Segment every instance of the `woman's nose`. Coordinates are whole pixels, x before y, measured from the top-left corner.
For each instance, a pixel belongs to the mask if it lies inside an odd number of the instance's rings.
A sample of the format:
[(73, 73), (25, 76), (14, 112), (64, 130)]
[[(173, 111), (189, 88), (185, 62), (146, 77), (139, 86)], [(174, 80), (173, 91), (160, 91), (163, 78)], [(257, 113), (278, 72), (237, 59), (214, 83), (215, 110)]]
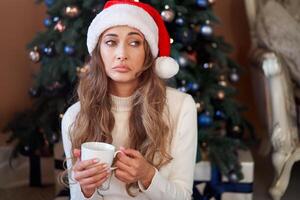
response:
[(123, 61), (128, 59), (127, 54), (126, 47), (124, 45), (120, 45), (117, 50), (117, 59)]
[(117, 59), (122, 61), (127, 60), (127, 57), (126, 57), (122, 55), (121, 55), (117, 57)]

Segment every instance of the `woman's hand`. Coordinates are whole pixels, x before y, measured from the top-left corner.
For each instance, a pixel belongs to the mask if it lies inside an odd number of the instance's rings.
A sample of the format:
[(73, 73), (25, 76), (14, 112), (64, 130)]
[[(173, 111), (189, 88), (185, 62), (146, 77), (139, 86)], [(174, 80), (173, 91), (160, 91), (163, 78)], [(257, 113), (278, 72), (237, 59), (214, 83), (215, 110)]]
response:
[(92, 160), (81, 161), (80, 156), (80, 150), (78, 149), (74, 149), (74, 155), (77, 159), (76, 163), (73, 167), (74, 174), (74, 178), (80, 185), (82, 191), (85, 197), (89, 197), (92, 196), (96, 189), (99, 187), (106, 181), (109, 176), (109, 169), (107, 165), (103, 163), (99, 163), (99, 160), (95, 160), (91, 159)]
[(117, 155), (117, 159), (115, 165), (117, 168), (115, 172), (115, 174), (116, 178), (117, 178), (123, 182), (127, 183), (131, 183), (139, 181), (142, 183), (145, 188), (148, 188), (150, 184), (155, 173), (155, 170), (153, 166), (142, 156), (140, 152), (132, 149), (121, 149), (122, 152)]

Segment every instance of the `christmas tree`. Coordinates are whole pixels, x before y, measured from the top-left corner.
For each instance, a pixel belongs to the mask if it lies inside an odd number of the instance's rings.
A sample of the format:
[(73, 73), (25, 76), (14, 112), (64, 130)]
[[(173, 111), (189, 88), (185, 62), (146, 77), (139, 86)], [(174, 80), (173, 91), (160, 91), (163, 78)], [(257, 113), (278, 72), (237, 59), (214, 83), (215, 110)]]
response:
[[(237, 150), (244, 147), (243, 140), (246, 130), (251, 130), (251, 127), (241, 114), (243, 107), (233, 99), (236, 91), (232, 84), (239, 81), (240, 67), (228, 57), (231, 47), (224, 42), (223, 38), (215, 35), (213, 26), (220, 22), (214, 14), (212, 8), (216, 0), (187, 0), (183, 1), (171, 0), (145, 0), (144, 2), (149, 3), (159, 10), (170, 34), (172, 46), (171, 56), (176, 59), (180, 66), (180, 72), (175, 78), (168, 80), (168, 84), (192, 95), (195, 99), (198, 111), (198, 142), (199, 150), (198, 161), (207, 155), (211, 162), (217, 165), (221, 172), (232, 181), (236, 181), (242, 177), (238, 160)], [(45, 31), (38, 34), (28, 46), (30, 59), (34, 62), (40, 62), (40, 70), (35, 76), (35, 84), (29, 89), (29, 93), (33, 99), (34, 105), (31, 109), (18, 114), (6, 127), (6, 131), (10, 130), (10, 141), (17, 140), (14, 156), (20, 153), (24, 155), (50, 155), (54, 144), (60, 140), (60, 122), (65, 110), (75, 101), (70, 98), (74, 95), (78, 75), (85, 72), (85, 63), (89, 57), (86, 45), (86, 35), (89, 24), (96, 14), (101, 11), (105, 1), (95, 0), (45, 0), (48, 17), (44, 19)]]

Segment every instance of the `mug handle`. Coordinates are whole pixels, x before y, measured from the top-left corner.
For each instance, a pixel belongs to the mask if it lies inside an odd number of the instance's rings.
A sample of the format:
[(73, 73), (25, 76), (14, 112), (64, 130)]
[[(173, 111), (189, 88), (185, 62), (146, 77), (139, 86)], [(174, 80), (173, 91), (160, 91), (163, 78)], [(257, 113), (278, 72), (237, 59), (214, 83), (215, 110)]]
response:
[[(122, 153), (122, 151), (120, 150), (116, 151), (114, 154), (114, 159), (116, 157), (118, 153)], [(110, 171), (112, 171), (118, 168), (116, 167), (110, 167)]]
[(114, 154), (114, 159), (116, 157), (118, 153), (122, 153), (122, 151), (120, 150), (116, 151)]

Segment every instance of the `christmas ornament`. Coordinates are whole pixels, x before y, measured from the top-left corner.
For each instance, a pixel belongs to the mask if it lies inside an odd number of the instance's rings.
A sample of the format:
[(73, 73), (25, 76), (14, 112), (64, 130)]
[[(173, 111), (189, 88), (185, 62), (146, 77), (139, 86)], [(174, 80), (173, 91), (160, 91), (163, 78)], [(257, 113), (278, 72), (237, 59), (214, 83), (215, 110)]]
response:
[(103, 5), (99, 4), (97, 6), (92, 9), (92, 11), (94, 14), (98, 14), (102, 9), (103, 11)]
[(200, 27), (200, 33), (204, 36), (209, 37), (207, 36), (212, 36), (213, 32), (213, 28), (209, 25), (204, 25)]
[(226, 81), (219, 81), (218, 84), (224, 87), (226, 87), (228, 85)]
[(217, 92), (217, 95), (216, 95), (219, 100), (223, 100), (225, 97), (225, 92), (221, 90)]
[(75, 51), (74, 47), (70, 45), (66, 45), (64, 48), (64, 53), (68, 55), (73, 55)]
[(233, 69), (229, 76), (229, 80), (232, 82), (238, 82), (240, 78), (238, 73), (237, 72), (236, 68), (234, 71)]
[(217, 0), (208, 0), (209, 4), (213, 5), (216, 1)]
[(238, 182), (238, 177), (235, 171), (233, 169), (231, 172), (230, 170), (228, 177), (229, 181), (234, 183)]
[(169, 22), (169, 23), (173, 21), (175, 16), (175, 14), (173, 10), (171, 9), (166, 9), (168, 10), (163, 10), (161, 13), (161, 15), (164, 21)]
[(32, 151), (29, 145), (25, 145), (21, 147), (20, 152), (22, 155), (27, 156), (31, 155)]
[(52, 24), (52, 20), (50, 18), (46, 18), (45, 20), (44, 18), (44, 23), (45, 27), (50, 27)]
[(199, 115), (198, 118), (198, 123), (200, 127), (207, 127), (211, 125), (212, 123), (212, 119), (209, 113), (203, 113)]
[(192, 44), (195, 39), (196, 34), (193, 33), (195, 32), (190, 29), (182, 29), (184, 30), (179, 30), (179, 31), (175, 33), (176, 39), (177, 40), (183, 44), (183, 45), (187, 46), (191, 44)]
[(89, 65), (86, 65), (82, 67), (77, 67), (76, 69), (78, 73), (84, 73), (88, 71), (89, 67)]
[(225, 115), (224, 112), (223, 112), (219, 110), (218, 109), (215, 113), (215, 118), (219, 120), (221, 120), (225, 119)]
[(51, 47), (45, 47), (43, 50), (44, 54), (48, 56), (53, 56), (54, 54), (54, 49)]
[(197, 91), (199, 88), (199, 84), (197, 83), (188, 83), (187, 86), (188, 90), (195, 91)]
[(65, 29), (66, 28), (64, 24), (60, 21), (58, 21), (54, 28), (54, 30), (56, 30), (60, 32), (63, 32)]
[(217, 42), (216, 44), (215, 42), (211, 44), (213, 48), (218, 48)]
[(53, 132), (50, 137), (50, 143), (54, 144), (58, 142), (59, 140), (59, 139), (56, 133)]
[(51, 85), (46, 87), (47, 90), (49, 91), (53, 91), (59, 89), (63, 87), (63, 85), (57, 81), (55, 81), (55, 82), (51, 84)]
[(53, 22), (56, 23), (60, 20), (60, 17), (56, 16), (55, 15), (52, 19)]
[(206, 149), (208, 146), (206, 142), (202, 142), (201, 144), (201, 148), (202, 148)]
[(204, 63), (203, 66), (204, 69), (209, 69), (213, 68), (213, 63)]
[(204, 109), (204, 104), (205, 106), (204, 102), (201, 101), (196, 103), (197, 112), (202, 112)]
[(36, 63), (39, 62), (41, 57), (39, 52), (37, 50), (33, 50), (29, 52), (29, 56), (30, 60)]
[(233, 126), (232, 131), (233, 133), (237, 135), (241, 133), (241, 128), (240, 127), (236, 125), (237, 126)]
[(31, 97), (35, 97), (39, 96), (39, 91), (38, 90), (34, 88), (30, 88), (28, 91), (28, 92)]
[(177, 57), (177, 61), (179, 65), (179, 66), (184, 68), (188, 66), (189, 63), (187, 57), (186, 58), (185, 54), (180, 54), (178, 58)]
[(180, 26), (183, 26), (185, 23), (184, 19), (182, 17), (178, 17), (177, 19), (176, 17), (175, 23)]
[(55, 0), (46, 0), (44, 1), (47, 7), (51, 7), (55, 2)]
[(226, 137), (226, 129), (225, 128), (221, 128), (220, 130), (219, 128), (219, 135), (224, 137), (225, 135)]
[(197, 61), (197, 52), (196, 51), (191, 51), (191, 50), (187, 49), (190, 51), (192, 52), (189, 52), (187, 55), (188, 59), (196, 63)]
[(226, 76), (223, 74), (219, 76), (219, 80), (221, 81), (225, 81), (226, 80)]
[(78, 16), (80, 13), (80, 11), (78, 7), (76, 6), (70, 6), (66, 7), (64, 12), (66, 16), (71, 17), (69, 18), (74, 18)]
[(184, 86), (181, 86), (183, 87), (179, 87), (178, 90), (185, 93), (189, 90)]
[(208, 7), (208, 4), (209, 6), (208, 0), (196, 0), (197, 5), (202, 8), (204, 8)]
[(222, 74), (222, 75), (219, 76), (218, 80), (219, 80), (218, 84), (225, 87), (228, 85), (226, 78), (226, 76)]

